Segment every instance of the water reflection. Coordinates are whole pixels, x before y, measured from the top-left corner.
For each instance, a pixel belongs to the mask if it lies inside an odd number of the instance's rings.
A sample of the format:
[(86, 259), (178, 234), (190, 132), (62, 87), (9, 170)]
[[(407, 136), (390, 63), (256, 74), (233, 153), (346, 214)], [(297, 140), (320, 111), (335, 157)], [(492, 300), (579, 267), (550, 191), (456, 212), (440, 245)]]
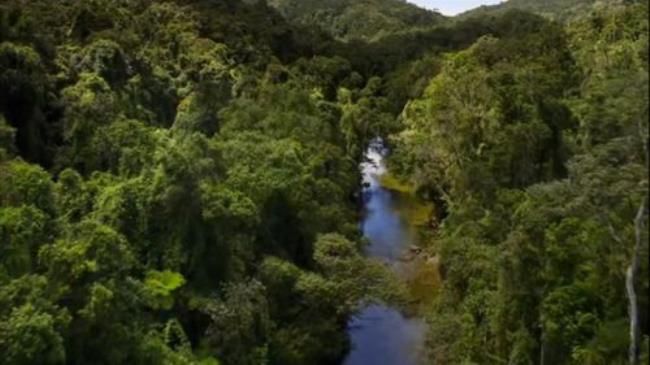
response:
[(413, 365), (420, 364), (419, 354), (424, 332), (424, 326), (421, 321), (405, 318), (399, 311), (381, 306), (370, 306), (351, 322), (349, 330), (354, 348), (345, 361), (344, 365)]
[[(343, 365), (418, 365), (420, 349), (423, 343), (425, 327), (421, 320), (404, 317), (398, 310), (377, 305), (373, 305), (366, 308), (348, 324), (353, 348)], [(371, 256), (395, 262), (406, 248), (414, 242), (413, 227), (403, 221), (398, 212), (398, 197), (380, 185), (380, 178), (386, 171), (383, 159), (386, 152), (381, 141), (377, 140), (372, 143), (366, 154), (368, 161), (362, 164), (364, 182), (367, 186), (363, 191), (365, 215), (361, 225), (364, 235), (368, 238), (370, 243), (366, 248), (366, 253)]]

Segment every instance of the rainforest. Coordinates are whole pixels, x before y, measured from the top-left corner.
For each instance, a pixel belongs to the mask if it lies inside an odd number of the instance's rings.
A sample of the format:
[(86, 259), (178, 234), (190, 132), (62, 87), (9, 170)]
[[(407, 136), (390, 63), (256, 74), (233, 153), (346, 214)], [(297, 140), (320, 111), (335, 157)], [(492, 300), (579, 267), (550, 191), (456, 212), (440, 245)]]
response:
[(507, 364), (512, 365), (636, 365), (648, 362), (650, 346), (648, 220), (648, 0), (511, 0), (450, 16), (398, 0), (0, 0), (0, 365), (60, 364), (343, 365)]

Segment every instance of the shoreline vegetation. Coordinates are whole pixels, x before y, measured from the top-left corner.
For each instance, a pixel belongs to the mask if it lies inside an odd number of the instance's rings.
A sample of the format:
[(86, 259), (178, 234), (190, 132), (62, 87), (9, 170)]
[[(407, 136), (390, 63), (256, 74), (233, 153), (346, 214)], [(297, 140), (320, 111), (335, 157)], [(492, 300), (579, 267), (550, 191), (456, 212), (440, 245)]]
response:
[(433, 301), (442, 284), (442, 279), (440, 273), (439, 258), (436, 252), (435, 241), (432, 237), (433, 215), (434, 210), (433, 204), (417, 196), (414, 185), (399, 180), (388, 171), (380, 179), (381, 186), (393, 192), (396, 196), (398, 213), (406, 224), (412, 227), (416, 234), (415, 244), (406, 247), (399, 259), (398, 275), (406, 286), (408, 293), (408, 303), (404, 309), (410, 315), (421, 315), (425, 313), (427, 308)]

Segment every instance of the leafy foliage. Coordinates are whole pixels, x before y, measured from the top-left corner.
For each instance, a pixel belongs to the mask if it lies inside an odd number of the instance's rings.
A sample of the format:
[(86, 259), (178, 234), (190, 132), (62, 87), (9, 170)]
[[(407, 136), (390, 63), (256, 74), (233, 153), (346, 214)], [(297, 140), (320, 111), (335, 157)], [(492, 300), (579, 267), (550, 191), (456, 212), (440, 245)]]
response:
[[(329, 37), (288, 24), (278, 13), (264, 4), (235, 1), (148, 1), (26, 2), (10, 0), (0, 4), (0, 222), (0, 357), (10, 363), (186, 364), (222, 362), (228, 364), (292, 363), (308, 364), (337, 359), (346, 348), (345, 321), (361, 303), (364, 281), (385, 270), (365, 262), (357, 244), (355, 196), (359, 180), (357, 166), (366, 142), (392, 123), (380, 79), (362, 76)], [(356, 275), (345, 278), (321, 262), (315, 247), (320, 235), (331, 232), (352, 249), (344, 269)], [(301, 274), (289, 290), (309, 303), (280, 302), (283, 295), (267, 288), (267, 261), (276, 259)], [(308, 315), (285, 316), (286, 307), (293, 314), (305, 309)], [(339, 100), (339, 91), (344, 89), (349, 97)], [(321, 42), (328, 51), (316, 49)]]
[(355, 39), (374, 40), (408, 27), (428, 26), (444, 20), (440, 14), (424, 10), (404, 1), (394, 0), (367, 0), (361, 1), (339, 0), (272, 0), (268, 3), (289, 19), (298, 23), (317, 27), (337, 38), (346, 40)]
[[(647, 1), (591, 5), (590, 1), (510, 1), (501, 8), (521, 7), (552, 14), (570, 8), (571, 22), (562, 25), (523, 11), (496, 11), (494, 16), (452, 21), (398, 0), (259, 1), (157, 0), (28, 1), (8, 0), (0, 3), (0, 359), (9, 364), (321, 364), (337, 362), (348, 348), (346, 322), (364, 303), (401, 300), (403, 289), (384, 265), (364, 258), (357, 225), (361, 163), (366, 145), (376, 136), (390, 137), (392, 172), (436, 206), (430, 249), (439, 254), (443, 283), (427, 316), (430, 325), (429, 352), (436, 363), (555, 363), (622, 363), (626, 356), (627, 303), (623, 284), (636, 233), (634, 220), (647, 189)], [(641, 309), (647, 309), (648, 280), (635, 282)], [(647, 255), (647, 233), (640, 234), (640, 252)], [(641, 317), (642, 334), (648, 335), (648, 317)], [(639, 278), (648, 276), (643, 262)]]
[[(414, 183), (422, 194), (441, 206), (437, 219), (441, 224), (431, 248), (440, 254), (444, 280), (443, 289), (430, 310), (430, 356), (438, 363), (599, 363), (626, 364), (630, 336), (622, 334), (620, 340), (604, 339), (605, 333), (618, 333), (630, 322), (624, 276), (635, 246), (635, 219), (647, 193), (648, 74), (647, 61), (647, 3), (603, 5), (590, 14), (583, 14), (567, 27), (516, 12), (505, 13), (502, 18), (513, 17), (517, 32), (482, 38), (466, 50), (447, 56), (439, 74), (432, 78), (423, 95), (409, 103), (401, 116), (407, 129), (392, 137), (396, 152), (391, 159), (391, 167)], [(641, 278), (635, 284), (641, 309), (647, 310), (647, 280)], [(641, 255), (647, 255), (648, 241), (646, 233), (639, 233)], [(648, 319), (642, 314), (642, 334), (648, 335)], [(524, 1), (511, 1), (502, 7), (517, 6)], [(537, 2), (533, 5), (553, 7), (552, 2)], [(648, 268), (645, 262), (639, 271), (646, 276)]]

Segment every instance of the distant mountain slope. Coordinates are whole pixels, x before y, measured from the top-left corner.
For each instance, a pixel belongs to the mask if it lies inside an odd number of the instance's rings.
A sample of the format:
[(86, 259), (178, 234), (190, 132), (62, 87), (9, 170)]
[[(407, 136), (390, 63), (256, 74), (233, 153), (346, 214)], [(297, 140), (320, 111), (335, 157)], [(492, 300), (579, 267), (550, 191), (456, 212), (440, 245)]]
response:
[(376, 39), (384, 35), (410, 28), (429, 26), (440, 23), (445, 18), (438, 13), (422, 9), (403, 0), (268, 0), (269, 5), (274, 7), (289, 20), (304, 25), (315, 25), (335, 37), (342, 40), (358, 39), (371, 40)]
[(513, 9), (523, 10), (533, 12), (551, 19), (562, 21), (568, 20), (580, 14), (586, 13), (592, 8), (600, 3), (612, 3), (620, 0), (509, 0), (497, 5), (484, 6), (471, 10), (459, 15), (459, 19), (477, 16), (492, 15)]

